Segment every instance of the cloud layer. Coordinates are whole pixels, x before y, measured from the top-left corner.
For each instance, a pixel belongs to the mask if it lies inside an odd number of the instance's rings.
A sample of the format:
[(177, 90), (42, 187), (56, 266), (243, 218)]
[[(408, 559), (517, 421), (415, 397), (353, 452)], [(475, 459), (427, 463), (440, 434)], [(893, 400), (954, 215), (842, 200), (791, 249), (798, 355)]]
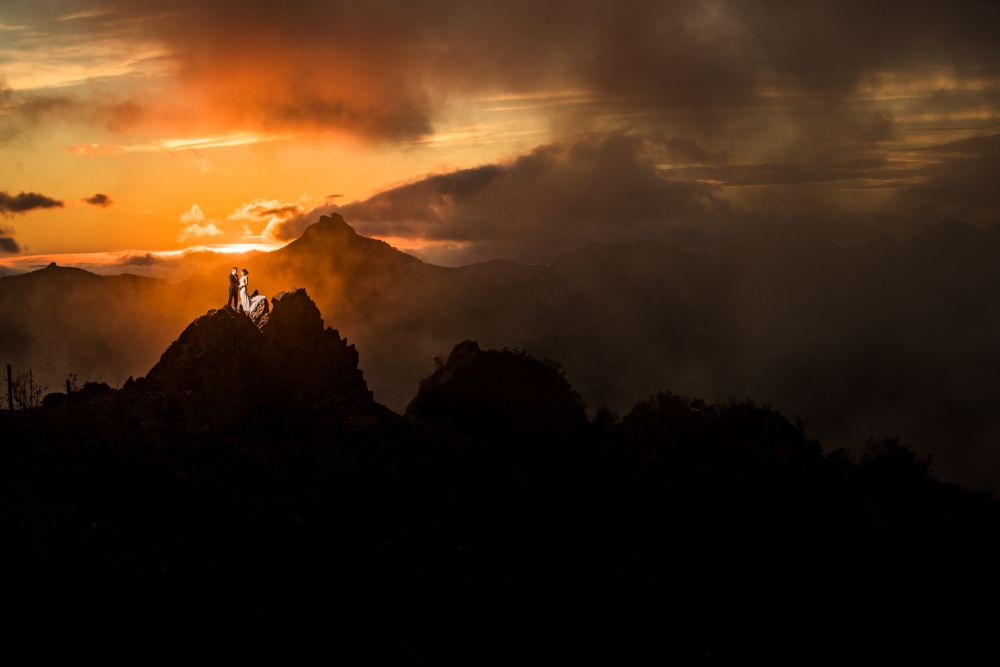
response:
[(546, 262), (586, 241), (625, 242), (649, 238), (674, 238), (717, 226), (738, 217), (739, 213), (719, 198), (708, 184), (665, 178), (654, 164), (666, 147), (664, 143), (620, 133), (584, 137), (574, 142), (545, 145), (510, 161), (433, 175), (384, 191), (364, 201), (343, 205), (326, 205), (276, 225), (273, 232), (278, 239), (294, 238), (324, 213), (336, 210), (365, 235), (415, 239), (431, 244), (424, 255), (448, 264), (502, 257), (532, 262)]
[[(610, 0), (488, 3), (459, 0), (390, 0), (382, 2), (179, 0), (167, 7), (144, 0), (114, 0), (84, 20), (59, 23), (62, 34), (74, 28), (82, 50), (86, 37), (104, 44), (132, 43), (150, 50), (170, 84), (161, 95), (86, 100), (60, 95), (33, 95), (17, 101), (18, 114), (28, 119), (68, 113), (84, 115), (108, 127), (181, 121), (190, 126), (334, 130), (373, 140), (402, 141), (429, 135), (450, 104), (489, 94), (543, 95), (553, 90), (578, 90), (590, 103), (548, 111), (590, 125), (600, 116), (642, 114), (710, 136), (716, 131), (740, 132), (762, 124), (785, 139), (869, 141), (889, 136), (897, 125), (893, 116), (871, 104), (887, 87), (926, 82), (929, 76), (963, 82), (994, 78), (1000, 53), (994, 27), (1000, 22), (1000, 8), (994, 3), (967, 0), (945, 5), (927, 0), (870, 3), (821, 0), (714, 1)], [(923, 101), (939, 109), (959, 99), (957, 93)], [(995, 83), (973, 91), (973, 97), (996, 99)], [(28, 10), (27, 19), (53, 21), (49, 13)], [(90, 2), (67, 3), (84, 12)]]
[[(499, 256), (540, 262), (583, 242), (699, 235), (712, 225), (810, 218), (809, 225), (836, 223), (837, 229), (898, 229), (951, 217), (987, 224), (995, 220), (996, 196), (987, 176), (996, 172), (995, 138), (1000, 135), (1000, 4), (970, 0), (943, 5), (925, 0), (870, 3), (823, 0), (532, 1), (388, 0), (377, 2), (178, 0), (166, 6), (146, 0), (112, 0), (99, 8), (82, 0), (51, 8), (30, 3), (13, 6), (2, 23), (20, 28), (5, 33), (11, 56), (0, 75), (18, 85), (0, 84), (0, 139), (40, 132), (51, 123), (75, 123), (95, 132), (71, 147), (72, 155), (100, 159), (152, 151), (197, 150), (332, 133), (397, 149), (428, 151), (415, 171), (436, 165), (434, 174), (341, 208), (360, 231), (426, 245), (425, 255), (448, 263)], [(260, 202), (223, 220), (186, 220), (181, 239), (237, 236), (227, 222), (239, 220), (243, 238), (288, 239), (315, 217), (273, 198), (297, 191), (283, 184), (272, 192), (239, 192), (232, 201)], [(427, 149), (462, 123), (482, 129), (471, 133), (488, 141), (496, 133), (538, 132), (536, 149), (498, 162), (493, 151), (481, 166), (455, 170), (448, 165), (475, 165), (474, 150), (452, 154)], [(56, 76), (61, 85), (28, 89), (32, 75)]]
[[(306, 0), (284, 3), (212, 1), (180, 2), (172, 14), (144, 25), (175, 59), (181, 81), (215, 110), (246, 120), (285, 126), (343, 127), (365, 136), (398, 140), (428, 133), (447, 98), (478, 90), (546, 91), (554, 87), (580, 87), (612, 108), (658, 112), (681, 111), (712, 125), (733, 123), (733, 116), (783, 94), (783, 106), (799, 111), (808, 107), (824, 121), (840, 114), (834, 130), (859, 137), (878, 136), (889, 128), (872, 126), (867, 110), (848, 104), (866, 78), (888, 72), (921, 72), (926, 67), (948, 66), (963, 76), (993, 72), (1000, 51), (993, 27), (1000, 23), (1000, 8), (994, 3), (969, 1), (947, 6), (925, 0), (877, 3), (773, 0), (758, 3), (639, 0), (625, 2), (556, 0), (541, 4), (524, 0), (500, 3), (429, 0), (370, 3), (329, 3)], [(148, 18), (148, 2), (127, 2), (117, 5), (121, 13)]]
[[(347, 205), (329, 204), (286, 219), (277, 219), (269, 227), (276, 239), (293, 239), (325, 213), (337, 211), (363, 234), (412, 242), (421, 257), (438, 263), (459, 264), (496, 258), (543, 264), (588, 242), (623, 243), (654, 239), (692, 246), (713, 246), (752, 235), (780, 242), (791, 237), (850, 243), (895, 233), (906, 236), (943, 219), (953, 218), (986, 225), (1000, 223), (1000, 203), (994, 183), (999, 166), (1000, 134), (920, 147), (917, 163), (883, 159), (828, 160), (805, 164), (770, 163), (731, 165), (720, 162), (674, 168), (663, 163), (685, 162), (692, 153), (705, 160), (705, 149), (689, 142), (678, 148), (676, 140), (614, 132), (587, 136), (571, 142), (544, 145), (512, 160), (426, 176)], [(815, 188), (829, 188), (832, 193), (882, 191), (878, 214), (860, 215), (835, 206), (813, 211), (822, 191)], [(787, 193), (769, 209), (732, 202), (734, 190), (758, 191), (762, 186)], [(800, 188), (801, 196), (786, 194)]]

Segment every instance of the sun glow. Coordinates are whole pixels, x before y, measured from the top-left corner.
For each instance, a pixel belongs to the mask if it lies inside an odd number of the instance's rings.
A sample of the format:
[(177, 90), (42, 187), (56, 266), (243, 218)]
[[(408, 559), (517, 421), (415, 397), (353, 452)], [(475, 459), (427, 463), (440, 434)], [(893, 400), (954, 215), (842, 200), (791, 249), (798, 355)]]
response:
[(280, 248), (287, 244), (287, 242), (268, 243), (264, 242), (245, 242), (241, 243), (214, 244), (210, 245), (198, 246), (175, 252), (184, 253), (202, 250), (223, 254), (241, 254), (251, 252), (270, 252)]

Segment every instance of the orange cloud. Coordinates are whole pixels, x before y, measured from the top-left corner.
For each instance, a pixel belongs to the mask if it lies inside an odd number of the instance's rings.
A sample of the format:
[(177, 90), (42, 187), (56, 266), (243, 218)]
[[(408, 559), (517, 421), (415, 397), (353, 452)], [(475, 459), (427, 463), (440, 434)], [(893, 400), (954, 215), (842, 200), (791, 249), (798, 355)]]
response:
[(178, 236), (178, 241), (181, 242), (193, 239), (212, 238), (224, 236), (224, 232), (215, 224), (217, 221), (211, 220), (207, 220), (203, 211), (198, 204), (193, 204), (191, 208), (186, 212), (180, 215), (180, 221), (188, 224), (182, 230)]
[[(94, 10), (84, 7), (61, 16), (63, 27), (75, 29), (56, 50), (50, 41), (25, 42), (11, 65), (19, 75), (11, 80), (25, 85), (41, 76), (41, 65), (61, 72), (50, 85), (112, 77), (142, 79), (127, 99), (104, 104), (100, 98), (69, 106), (55, 99), (37, 99), (32, 113), (89, 119), (113, 130), (127, 128), (152, 136), (213, 136), (236, 132), (264, 135), (328, 132), (363, 140), (411, 143), (428, 139), (456, 101), (486, 100), (490, 112), (521, 113), (526, 110), (586, 125), (646, 115), (678, 135), (677, 124), (708, 137), (748, 122), (766, 131), (774, 124), (803, 144), (815, 133), (818, 141), (879, 140), (862, 121), (872, 113), (857, 101), (884, 99), (894, 77), (921, 78), (928, 68), (948, 64), (956, 74), (949, 94), (988, 95), (995, 87), (987, 75), (1000, 55), (994, 33), (996, 11), (986, 3), (967, 3), (957, 12), (938, 3), (890, 1), (891, 10), (864, 3), (800, 2), (783, 10), (783, 30), (773, 30), (774, 12), (769, 3), (636, 1), (631, 3), (516, 0), (500, 3), (470, 3), (464, 0), (333, 3), (298, 0), (276, 3), (259, 0), (174, 0), (167, 9), (145, 0), (119, 0)], [(81, 154), (108, 154), (116, 149), (83, 144), (75, 147)]]
[(286, 220), (302, 214), (305, 210), (299, 202), (285, 202), (273, 199), (255, 199), (237, 208), (228, 218), (229, 220), (255, 224), (264, 224), (264, 229), (256, 235), (248, 223), (243, 225), (243, 238), (248, 239), (260, 239), (265, 242), (272, 243), (284, 240), (280, 232), (282, 226)]

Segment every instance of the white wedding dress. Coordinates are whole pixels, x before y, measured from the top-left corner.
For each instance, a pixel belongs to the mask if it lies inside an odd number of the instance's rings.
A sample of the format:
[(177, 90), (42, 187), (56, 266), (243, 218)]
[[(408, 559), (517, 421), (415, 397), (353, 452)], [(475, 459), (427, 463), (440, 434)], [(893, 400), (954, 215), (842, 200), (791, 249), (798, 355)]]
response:
[(241, 275), (239, 283), (239, 296), (241, 308), (244, 313), (249, 315), (260, 302), (266, 300), (265, 295), (258, 295), (251, 297), (247, 294), (248, 284), (248, 275)]

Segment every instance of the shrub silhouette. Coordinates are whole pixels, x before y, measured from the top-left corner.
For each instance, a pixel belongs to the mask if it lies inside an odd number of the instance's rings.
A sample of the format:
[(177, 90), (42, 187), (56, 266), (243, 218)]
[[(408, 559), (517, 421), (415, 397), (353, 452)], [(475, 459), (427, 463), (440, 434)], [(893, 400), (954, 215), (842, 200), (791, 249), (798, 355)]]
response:
[(11, 404), (15, 410), (22, 410), (34, 408), (41, 405), (47, 386), (35, 384), (32, 369), (25, 372), (11, 376), (11, 382), (9, 386), (4, 382), (4, 389), (3, 408)]
[(426, 423), (452, 427), (467, 434), (488, 438), (506, 437), (515, 434), (526, 434), (552, 436), (573, 434), (582, 430), (587, 421), (582, 398), (570, 386), (558, 364), (550, 360), (539, 360), (524, 351), (506, 349), (482, 351), (474, 341), (465, 341), (456, 345), (446, 360), (437, 367), (433, 374), (421, 382), (419, 391), (407, 407), (406, 415)]

